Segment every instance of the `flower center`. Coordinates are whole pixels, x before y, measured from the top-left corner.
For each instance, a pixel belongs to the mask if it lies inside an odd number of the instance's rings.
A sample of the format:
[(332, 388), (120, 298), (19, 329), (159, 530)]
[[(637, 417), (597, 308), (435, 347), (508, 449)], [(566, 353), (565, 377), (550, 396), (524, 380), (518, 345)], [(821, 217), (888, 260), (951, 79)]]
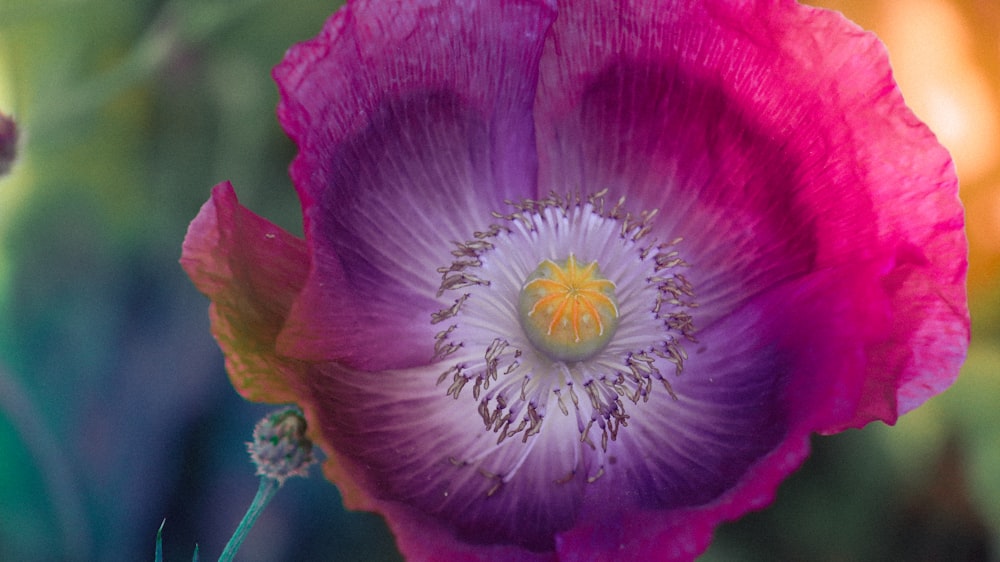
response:
[(676, 247), (680, 239), (663, 242), (650, 235), (656, 211), (626, 212), (623, 198), (614, 203), (605, 200), (605, 191), (586, 197), (574, 194), (511, 203), (515, 210), (508, 214), (493, 213), (498, 221), (452, 249), (453, 262), (437, 269), (442, 277), (437, 296), (443, 308), (431, 315), (431, 323), (443, 326), (435, 337), (433, 360), (440, 369), (437, 384), (447, 384), (446, 394), (458, 400), (472, 397), (465, 407), (481, 419), (486, 431), (497, 435), (495, 440), (483, 440), (460, 458), (450, 459), (456, 467), (472, 467), (492, 481), (486, 495), (493, 495), (517, 473), (533, 449), (550, 416), (568, 417), (571, 421), (553, 420), (552, 432), (577, 431), (566, 437), (580, 448), (575, 455), (580, 465), (569, 474), (552, 475), (555, 482), (568, 482), (579, 475), (588, 483), (604, 475), (610, 445), (629, 424), (628, 402), (642, 408), (659, 385), (666, 389), (654, 394), (668, 400), (679, 400), (668, 379), (670, 372), (680, 376), (687, 358), (682, 341), (694, 342), (694, 290), (680, 271), (687, 266)]
[(596, 260), (583, 267), (571, 252), (568, 259), (559, 263), (546, 259), (529, 275), (520, 291), (518, 307), (520, 323), (528, 339), (536, 348), (555, 360), (568, 361), (579, 361), (588, 359), (604, 348), (614, 334), (617, 327), (619, 313), (614, 283), (601, 276)]

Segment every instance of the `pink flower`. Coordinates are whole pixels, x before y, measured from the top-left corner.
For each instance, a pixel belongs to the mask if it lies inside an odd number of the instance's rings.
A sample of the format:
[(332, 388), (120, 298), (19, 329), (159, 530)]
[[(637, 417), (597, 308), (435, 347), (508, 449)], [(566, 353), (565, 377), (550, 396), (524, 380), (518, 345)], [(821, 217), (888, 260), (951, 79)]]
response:
[(184, 242), (183, 266), (212, 303), (212, 323), (234, 385), (249, 400), (298, 403), (308, 415), (311, 436), (329, 455), (324, 472), (343, 491), (347, 507), (385, 514), (403, 553), (417, 560), (643, 560), (690, 559), (705, 549), (715, 525), (771, 503), (777, 485), (807, 456), (809, 436), (896, 418), (950, 385), (965, 354), (970, 330), (965, 296), (966, 246), (953, 166), (947, 153), (903, 104), (880, 42), (836, 14), (783, 1), (720, 0), (511, 2), (358, 0), (333, 15), (318, 38), (292, 48), (274, 73), (282, 93), (279, 120), (301, 150), (290, 169), (306, 217), (304, 242), (239, 206), (230, 184), (217, 185)]

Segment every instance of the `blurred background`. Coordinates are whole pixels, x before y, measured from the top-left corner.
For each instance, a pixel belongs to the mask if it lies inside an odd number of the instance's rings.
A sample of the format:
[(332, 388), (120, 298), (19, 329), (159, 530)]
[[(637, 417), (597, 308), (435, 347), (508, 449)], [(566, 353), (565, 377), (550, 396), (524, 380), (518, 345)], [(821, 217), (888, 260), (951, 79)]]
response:
[[(18, 163), (0, 182), (0, 560), (152, 560), (157, 527), (164, 519), (165, 560), (189, 560), (196, 542), (204, 559), (216, 559), (258, 487), (244, 447), (254, 423), (271, 408), (242, 401), (230, 387), (208, 328), (207, 304), (176, 264), (186, 228), (216, 182), (232, 179), (244, 204), (300, 235), (300, 210), (285, 169), (295, 152), (273, 117), (278, 93), (268, 74), (289, 45), (313, 37), (337, 4), (331, 1), (205, 0), (0, 0), (0, 112), (16, 117), (23, 131)], [(1000, 527), (1000, 92), (1000, 4), (993, 0), (830, 0), (818, 3), (841, 11), (886, 41), (904, 96), (954, 154), (962, 184), (971, 248), (970, 293), (973, 312), (973, 344), (959, 383), (891, 428), (881, 425), (814, 440), (815, 451), (803, 468), (784, 484), (773, 507), (722, 527), (704, 560), (998, 560)], [(399, 560), (393, 541), (377, 515), (343, 512), (337, 491), (314, 470), (312, 478), (289, 481), (264, 513), (241, 552), (244, 560)]]

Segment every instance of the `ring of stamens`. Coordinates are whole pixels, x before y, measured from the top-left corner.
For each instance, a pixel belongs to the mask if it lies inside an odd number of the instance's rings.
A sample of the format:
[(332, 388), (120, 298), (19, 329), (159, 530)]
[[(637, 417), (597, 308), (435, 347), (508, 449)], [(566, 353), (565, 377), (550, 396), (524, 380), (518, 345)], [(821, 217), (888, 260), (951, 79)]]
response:
[[(624, 198), (609, 206), (604, 191), (588, 197), (551, 195), (544, 199), (512, 203), (513, 213), (493, 215), (499, 221), (454, 247), (452, 264), (439, 268), (442, 278), (437, 296), (443, 300), (442, 309), (432, 315), (432, 323), (446, 325), (436, 336), (434, 361), (442, 366), (438, 384), (451, 380), (446, 392), (457, 400), (468, 385), (486, 430), (496, 433), (498, 446), (519, 435), (522, 444), (541, 432), (544, 420), (553, 408), (576, 419), (580, 442), (602, 457), (628, 421), (624, 399), (638, 405), (649, 400), (655, 383), (662, 384), (672, 400), (678, 398), (664, 372), (668, 366), (679, 376), (687, 358), (681, 342), (695, 340), (691, 311), (695, 306), (693, 289), (680, 270), (687, 266), (676, 248), (680, 239), (664, 242), (649, 238), (655, 211), (632, 214), (624, 210)], [(500, 484), (510, 479), (532, 449), (526, 446), (518, 461), (503, 474), (490, 473)], [(548, 316), (539, 312), (537, 327), (526, 327), (524, 318), (555, 303)], [(586, 476), (589, 481), (605, 473), (603, 460)], [(474, 464), (482, 459), (452, 459), (456, 465)], [(581, 332), (583, 312), (591, 315), (591, 323)], [(550, 341), (563, 319), (566, 330)], [(575, 348), (577, 339), (588, 342), (581, 348)]]

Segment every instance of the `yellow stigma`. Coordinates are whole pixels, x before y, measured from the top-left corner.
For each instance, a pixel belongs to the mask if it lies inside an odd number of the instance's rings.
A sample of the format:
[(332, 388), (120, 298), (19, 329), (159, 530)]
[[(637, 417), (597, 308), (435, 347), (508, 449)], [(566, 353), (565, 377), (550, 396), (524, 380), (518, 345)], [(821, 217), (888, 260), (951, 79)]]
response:
[(616, 285), (601, 275), (596, 261), (582, 267), (571, 253), (568, 259), (559, 263), (549, 260), (543, 260), (524, 282), (519, 297), (519, 310), (520, 322), (525, 334), (535, 347), (554, 359), (564, 361), (580, 361), (592, 357), (609, 342), (617, 327), (619, 314), (615, 293)]

